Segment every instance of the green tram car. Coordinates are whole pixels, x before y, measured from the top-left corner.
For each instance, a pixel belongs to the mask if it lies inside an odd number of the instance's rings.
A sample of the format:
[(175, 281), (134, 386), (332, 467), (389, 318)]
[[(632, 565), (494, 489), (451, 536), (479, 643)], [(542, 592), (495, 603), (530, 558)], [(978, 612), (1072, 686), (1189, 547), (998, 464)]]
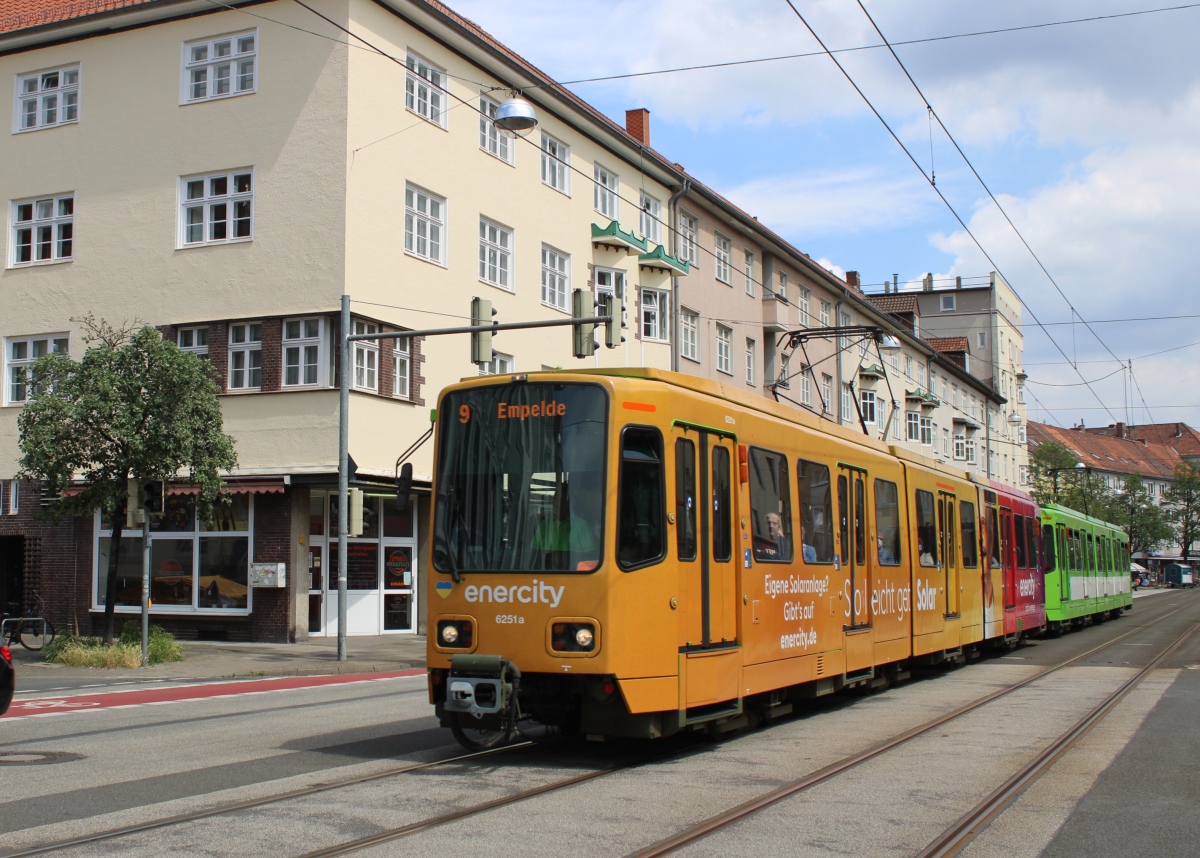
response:
[(1066, 507), (1051, 504), (1041, 507), (1045, 563), (1045, 604), (1048, 629), (1052, 632), (1120, 616), (1121, 612), (1132, 607), (1128, 538), (1123, 531), (1115, 526)]

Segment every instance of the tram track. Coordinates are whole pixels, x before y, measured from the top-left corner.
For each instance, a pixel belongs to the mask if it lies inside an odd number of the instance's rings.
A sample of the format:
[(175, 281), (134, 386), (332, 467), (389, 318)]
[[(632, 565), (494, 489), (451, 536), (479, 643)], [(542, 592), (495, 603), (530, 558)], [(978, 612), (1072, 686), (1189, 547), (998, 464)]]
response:
[[(887, 754), (931, 732), (1086, 659), (1146, 630), (1140, 626), (1101, 644), (896, 735), (874, 745), (704, 820), (645, 848), (629, 853), (627, 858), (650, 858), (666, 855), (711, 837), (770, 808)], [(1160, 664), (1200, 630), (1199, 622), (1168, 646), (1145, 667), (1096, 705), (1068, 731), (927, 846), (921, 858), (946, 858), (959, 852), (1075, 743), (1081, 739)], [(1185, 609), (1181, 606), (1159, 617), (1159, 622)]]

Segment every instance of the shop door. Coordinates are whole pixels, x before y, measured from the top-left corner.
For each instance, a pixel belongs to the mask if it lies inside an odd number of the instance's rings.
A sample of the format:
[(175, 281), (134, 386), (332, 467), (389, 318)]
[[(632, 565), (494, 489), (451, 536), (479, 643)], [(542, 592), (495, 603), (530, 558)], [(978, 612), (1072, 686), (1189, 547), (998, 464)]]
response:
[(327, 621), (325, 615), (326, 596), (325, 591), (325, 574), (326, 570), (323, 563), (324, 545), (310, 544), (309, 549), (309, 611), (308, 630), (310, 635), (319, 636), (325, 636)]

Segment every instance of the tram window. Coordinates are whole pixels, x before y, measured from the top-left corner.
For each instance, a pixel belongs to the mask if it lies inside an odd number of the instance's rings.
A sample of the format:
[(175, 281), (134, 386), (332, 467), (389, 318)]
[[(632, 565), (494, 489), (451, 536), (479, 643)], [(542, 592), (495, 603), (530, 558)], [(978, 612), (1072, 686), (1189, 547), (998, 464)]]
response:
[(955, 563), (955, 516), (954, 499), (951, 495), (946, 498), (946, 536), (945, 545), (946, 563), (948, 567), (953, 567)]
[(978, 551), (977, 528), (975, 505), (967, 501), (960, 501), (963, 566), (969, 568), (976, 568), (978, 564)]
[(1026, 538), (1025, 517), (1021, 515), (1015, 515), (1015, 531), (1016, 543), (1017, 567), (1023, 569), (1028, 568), (1026, 544)]
[(865, 495), (865, 480), (857, 474), (854, 479), (855, 493), (854, 506), (855, 526), (855, 563), (860, 566), (866, 563), (866, 541), (865, 510), (866, 506)]
[(688, 439), (676, 439), (676, 491), (677, 549), (678, 559), (684, 561), (694, 561), (697, 555), (696, 462), (695, 443)]
[(876, 478), (874, 482), (875, 502), (875, 517), (877, 536), (878, 562), (883, 565), (898, 565), (901, 553), (900, 534), (900, 521), (898, 503), (898, 491), (896, 483)]
[(849, 522), (848, 481), (846, 475), (840, 474), (837, 481), (837, 494), (839, 533), (839, 546), (843, 562), (848, 561), (849, 541)]
[(918, 489), (915, 491), (917, 520), (918, 560), (919, 564), (924, 567), (936, 567), (938, 563), (937, 527), (935, 518), (934, 503), (934, 497), (932, 493)]
[(830, 469), (825, 465), (805, 460), (797, 460), (797, 482), (803, 559), (807, 562), (832, 563), (834, 554), (833, 525)]
[(987, 547), (990, 557), (991, 568), (999, 568), (1001, 564), (1000, 560), (1001, 552), (1000, 540), (1001, 536), (998, 521), (998, 509), (993, 506), (988, 506), (985, 521)]
[(1096, 572), (1096, 563), (1093, 536), (1090, 532), (1086, 534), (1086, 551), (1087, 571)]
[(1035, 518), (1030, 517), (1025, 519), (1026, 525), (1026, 530), (1029, 558), (1029, 568), (1034, 569), (1040, 568), (1038, 560), (1037, 533), (1037, 523)]
[(1042, 529), (1043, 545), (1045, 568), (1048, 571), (1053, 570), (1056, 566), (1055, 546), (1053, 528), (1049, 525), (1044, 525)]
[(788, 468), (786, 457), (780, 454), (752, 447), (749, 452), (750, 497), (754, 558), (764, 562), (791, 562), (793, 555), (792, 526)]
[(625, 430), (622, 437), (621, 466), (618, 506), (617, 556), (620, 566), (625, 569), (637, 568), (660, 560), (665, 554), (665, 513), (662, 458), (662, 439), (658, 431), (650, 428), (630, 427)]
[(724, 447), (714, 447), (712, 453), (712, 468), (711, 479), (713, 496), (712, 501), (712, 554), (714, 561), (727, 562), (732, 558), (732, 503), (730, 457), (728, 449)]

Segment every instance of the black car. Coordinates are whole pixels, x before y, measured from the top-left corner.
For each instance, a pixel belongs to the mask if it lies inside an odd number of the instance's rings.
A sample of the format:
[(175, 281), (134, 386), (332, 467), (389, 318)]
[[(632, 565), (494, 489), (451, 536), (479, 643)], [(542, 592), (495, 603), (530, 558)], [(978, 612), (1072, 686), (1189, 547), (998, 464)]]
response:
[(15, 672), (9, 647), (4, 643), (0, 648), (0, 716), (7, 712), (15, 690)]

